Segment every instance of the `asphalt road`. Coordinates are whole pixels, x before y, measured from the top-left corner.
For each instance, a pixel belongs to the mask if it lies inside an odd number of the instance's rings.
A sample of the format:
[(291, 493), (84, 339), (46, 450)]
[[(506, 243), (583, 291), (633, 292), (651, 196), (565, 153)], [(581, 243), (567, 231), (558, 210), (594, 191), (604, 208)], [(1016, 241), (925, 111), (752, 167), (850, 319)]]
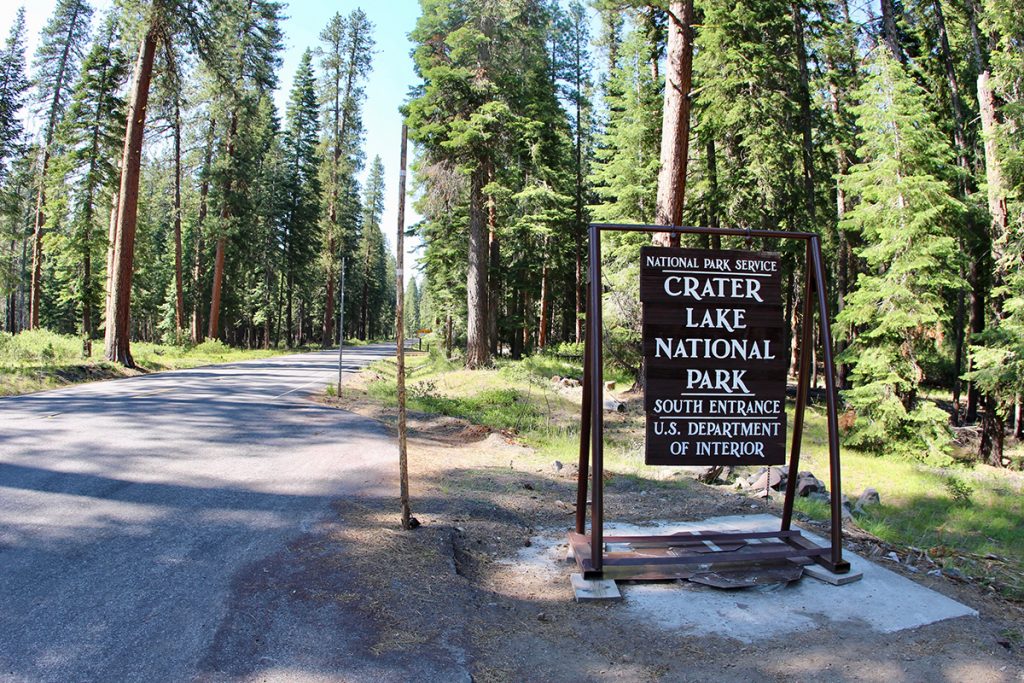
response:
[[(336, 353), (322, 352), (149, 375), (0, 400), (0, 681), (163, 681), (243, 679), (399, 679), (408, 672), (347, 671), (343, 661), (327, 668), (316, 648), (344, 648), (339, 634), (316, 636), (317, 625), (299, 615), (279, 615), (244, 638), (258, 641), (273, 632), (285, 639), (275, 657), (291, 661), (238, 661), (260, 655), (255, 645), (218, 652), (224, 641), (238, 642), (238, 624), (259, 614), (238, 614), (238, 585), (257, 562), (273, 556), (330, 512), (330, 501), (343, 496), (397, 495), (397, 448), (380, 424), (345, 412), (320, 407), (301, 398), (336, 377)], [(346, 370), (392, 354), (393, 344), (345, 349)], [(297, 664), (302, 657), (317, 664), (306, 668)], [(261, 604), (244, 608), (259, 613)]]

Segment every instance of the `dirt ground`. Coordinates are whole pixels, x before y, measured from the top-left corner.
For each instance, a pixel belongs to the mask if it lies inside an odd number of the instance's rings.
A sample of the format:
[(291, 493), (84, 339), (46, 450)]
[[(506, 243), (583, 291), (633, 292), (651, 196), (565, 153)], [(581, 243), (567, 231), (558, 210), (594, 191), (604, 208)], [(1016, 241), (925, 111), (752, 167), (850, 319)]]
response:
[[(754, 643), (668, 631), (637, 619), (618, 603), (575, 603), (568, 578), (575, 565), (562, 562), (557, 573), (526, 571), (511, 560), (537, 536), (570, 529), (574, 519), (575, 468), (569, 464), (557, 470), (505, 436), (452, 418), (412, 414), (409, 445), (413, 514), (422, 525), (410, 533), (398, 529), (398, 502), (391, 497), (336, 502), (337, 519), (322, 531), (335, 543), (331, 562), (345, 566), (351, 591), (331, 598), (349, 602), (364, 616), (366, 655), (399, 667), (403, 661), (451, 661), (480, 681), (1024, 681), (1024, 606), (1007, 602), (983, 587), (886, 566), (976, 609), (980, 615), (941, 622), (917, 629), (883, 634), (857, 623), (822, 623), (814, 631)], [(664, 520), (690, 521), (725, 515), (777, 511), (777, 504), (690, 481), (684, 488), (669, 488), (635, 478), (611, 476), (606, 485), (606, 520), (636, 523)], [(375, 406), (360, 399), (326, 399), (329, 403), (394, 425), (396, 411)], [(857, 531), (846, 546), (864, 556), (880, 555), (893, 550)], [(828, 529), (807, 527), (821, 534)]]

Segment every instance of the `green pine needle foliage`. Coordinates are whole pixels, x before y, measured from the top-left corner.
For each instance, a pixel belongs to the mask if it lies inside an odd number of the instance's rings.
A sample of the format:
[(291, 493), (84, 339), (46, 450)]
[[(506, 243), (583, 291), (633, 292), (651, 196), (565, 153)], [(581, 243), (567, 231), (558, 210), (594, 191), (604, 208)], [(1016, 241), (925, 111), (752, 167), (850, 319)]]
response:
[(941, 462), (948, 459), (950, 439), (947, 415), (932, 403), (918, 399), (918, 389), (924, 375), (919, 360), (923, 348), (940, 343), (945, 305), (943, 293), (963, 287), (957, 271), (959, 255), (954, 235), (957, 222), (966, 209), (955, 197), (952, 180), (955, 176), (950, 145), (930, 117), (926, 103), (927, 94), (905, 73), (902, 66), (881, 49), (872, 58), (866, 80), (856, 94), (861, 104), (854, 108), (860, 133), (859, 163), (839, 182), (858, 203), (839, 227), (859, 234), (862, 245), (857, 252), (866, 265), (836, 322), (840, 335), (851, 343), (841, 359), (853, 366), (851, 378), (854, 387), (843, 395), (858, 417), (847, 437), (848, 444), (864, 449)]

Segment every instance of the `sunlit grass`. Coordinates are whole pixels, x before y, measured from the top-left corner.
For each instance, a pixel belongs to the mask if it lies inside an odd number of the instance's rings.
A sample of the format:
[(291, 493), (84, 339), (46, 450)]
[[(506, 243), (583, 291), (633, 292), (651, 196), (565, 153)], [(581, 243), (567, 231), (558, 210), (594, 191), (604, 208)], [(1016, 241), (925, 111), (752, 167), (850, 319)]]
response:
[[(103, 341), (94, 341), (91, 355), (87, 358), (83, 356), (83, 344), (76, 336), (55, 334), (46, 330), (32, 330), (13, 335), (0, 332), (0, 396), (28, 393), (89, 381), (126, 376), (130, 373), (119, 365), (103, 360)], [(136, 342), (131, 345), (132, 355), (139, 370), (151, 372), (262, 358), (282, 354), (284, 350), (248, 350), (232, 348), (219, 341), (207, 341), (195, 346), (181, 346)]]

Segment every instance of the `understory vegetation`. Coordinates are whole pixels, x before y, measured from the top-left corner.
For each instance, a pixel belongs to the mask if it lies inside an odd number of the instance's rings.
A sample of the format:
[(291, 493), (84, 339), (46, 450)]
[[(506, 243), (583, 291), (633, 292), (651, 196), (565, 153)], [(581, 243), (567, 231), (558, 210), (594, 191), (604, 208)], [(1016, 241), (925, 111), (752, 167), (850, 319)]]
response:
[[(1018, 470), (1024, 459), (1024, 448), (1016, 442), (1006, 447), (1018, 469), (998, 468), (976, 462), (969, 452), (954, 451), (952, 464), (941, 468), (910, 457), (882, 456), (847, 446), (841, 450), (843, 492), (853, 500), (869, 487), (879, 492), (882, 503), (857, 513), (854, 524), (887, 544), (919, 550), (945, 566), (996, 584), (1007, 598), (1024, 599), (1024, 540), (1024, 475)], [(581, 389), (553, 380), (567, 378), (570, 385), (583, 376), (580, 361), (543, 353), (516, 361), (504, 360), (485, 370), (467, 371), (457, 359), (447, 360), (435, 345), (428, 353), (407, 357), (408, 410), (457, 417), (504, 432), (531, 449), (522, 456), (539, 468), (551, 468), (556, 461), (571, 468), (578, 460)], [(611, 392), (625, 402), (625, 412), (605, 412), (605, 467), (613, 476), (635, 478), (651, 490), (683, 490), (693, 484), (687, 468), (644, 466), (643, 459), (644, 422), (641, 393), (631, 391), (627, 376), (605, 376), (619, 388)], [(799, 467), (827, 482), (830, 476), (824, 404), (813, 401), (807, 413)], [(395, 362), (388, 360), (373, 365), (347, 391), (396, 406)], [(825, 502), (798, 497), (796, 511), (811, 520), (828, 521), (829, 509)], [(738, 468), (737, 475), (750, 475), (756, 469)], [(792, 435), (792, 406), (790, 402), (788, 435)]]

